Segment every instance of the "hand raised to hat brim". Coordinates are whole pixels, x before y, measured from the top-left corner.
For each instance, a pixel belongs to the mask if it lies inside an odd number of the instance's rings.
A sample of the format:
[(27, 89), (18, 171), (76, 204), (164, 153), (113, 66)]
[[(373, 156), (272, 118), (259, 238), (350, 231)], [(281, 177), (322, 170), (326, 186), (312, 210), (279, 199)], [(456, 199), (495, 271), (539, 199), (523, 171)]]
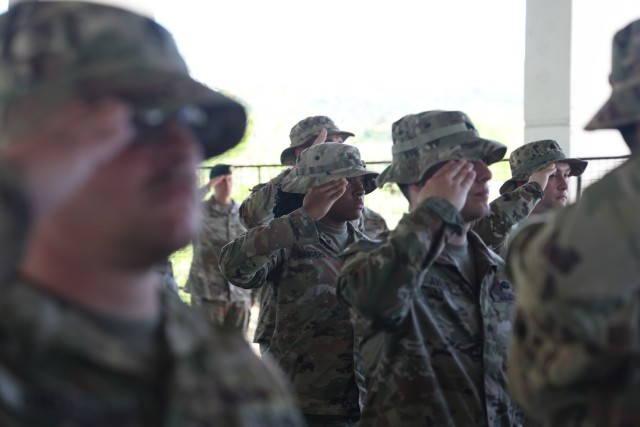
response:
[(312, 188), (305, 196), (303, 202), (303, 207), (308, 214), (315, 220), (317, 221), (323, 218), (329, 211), (335, 202), (345, 193), (348, 183), (348, 182), (344, 177)]
[(328, 132), (326, 128), (323, 128), (319, 134), (311, 145), (312, 146), (313, 146), (324, 143), (326, 141), (328, 134)]
[(206, 184), (210, 187), (208, 188), (212, 188), (214, 187), (223, 180), (225, 179), (226, 175), (221, 175), (209, 180), (210, 181)]
[(528, 180), (529, 183), (534, 182), (538, 183), (543, 191), (546, 187), (550, 176), (555, 173), (557, 169), (554, 162), (543, 169), (535, 172), (531, 174)]
[(71, 101), (60, 107), (40, 125), (31, 132), (20, 136), (8, 143), (0, 153), (0, 158), (19, 169), (34, 218), (41, 217), (62, 204), (78, 188), (85, 182), (100, 165), (106, 163), (124, 149), (132, 139), (135, 133), (130, 119), (131, 111), (126, 103), (112, 98), (107, 98), (89, 103), (78, 100)]
[(473, 168), (473, 163), (463, 160), (455, 160), (447, 163), (430, 178), (426, 181), (425, 185), (420, 189), (416, 206), (428, 198), (437, 197), (443, 198), (447, 200), (460, 211), (465, 204), (469, 190), (475, 179), (476, 174)]

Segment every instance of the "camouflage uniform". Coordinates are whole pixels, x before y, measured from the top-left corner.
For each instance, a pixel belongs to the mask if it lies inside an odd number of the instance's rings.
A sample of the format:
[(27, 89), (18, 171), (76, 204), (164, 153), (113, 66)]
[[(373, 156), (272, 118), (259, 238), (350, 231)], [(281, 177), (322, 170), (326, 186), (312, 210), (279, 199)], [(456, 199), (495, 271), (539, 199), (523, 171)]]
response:
[(526, 144), (512, 152), (509, 159), (512, 177), (503, 184), (500, 189), (501, 196), (490, 203), (491, 211), (489, 215), (479, 220), (474, 224), (473, 228), (490, 248), (502, 255), (509, 236), (514, 230), (516, 226), (529, 216), (536, 206), (544, 197), (544, 191), (537, 182), (527, 182), (532, 174), (543, 169), (556, 162), (563, 162), (568, 164), (570, 168), (570, 176), (580, 176), (586, 168), (588, 161), (572, 158), (567, 158), (559, 144), (553, 140), (541, 140)]
[(384, 232), (389, 230), (386, 223), (385, 219), (381, 215), (365, 206), (363, 210), (362, 215), (358, 223), (358, 227), (365, 235), (371, 239), (374, 239)]
[[(632, 147), (633, 155), (630, 159), (583, 192), (579, 203), (570, 206), (549, 217), (547, 222), (526, 227), (515, 237), (509, 253), (509, 267), (518, 289), (516, 318), (510, 353), (510, 386), (514, 396), (532, 415), (550, 426), (637, 426), (640, 422), (640, 366), (638, 360), (640, 337), (640, 295), (638, 288), (640, 273), (640, 224), (638, 213), (640, 202), (640, 158)], [(617, 128), (640, 123), (640, 19), (616, 33), (613, 41), (612, 96), (587, 126), (587, 129)]]
[[(355, 334), (361, 335), (361, 354), (364, 359), (367, 393), (360, 425), (445, 426), (511, 426), (520, 424), (521, 417), (506, 391), (507, 339), (511, 330), (511, 317), (514, 297), (511, 285), (501, 277), (503, 261), (487, 247), (474, 232), (466, 234), (476, 263), (477, 283), (468, 283), (452, 258), (442, 253), (445, 243), (455, 234), (463, 234), (464, 226), (460, 212), (444, 198), (428, 198), (402, 219), (396, 228), (383, 236), (382, 242), (354, 244), (345, 253), (347, 258), (337, 281), (338, 296), (352, 307)], [(481, 139), (470, 120), (461, 112), (434, 111), (404, 117), (393, 125), (393, 163), (378, 178), (379, 185), (389, 182), (408, 184), (418, 182), (424, 174), (438, 164), (454, 159), (483, 160), (488, 165), (502, 158), (507, 148), (493, 141)]]
[[(158, 289), (162, 309), (146, 337), (148, 344), (144, 358), (136, 352), (135, 342), (103, 326), (107, 323), (116, 324), (118, 320), (97, 321), (97, 314), (63, 300), (20, 277), (17, 269), (33, 222), (19, 172), (0, 160), (0, 306), (3, 313), (0, 320), (0, 426), (116, 426), (129, 427), (158, 425), (182, 427), (213, 425), (238, 426), (304, 425), (299, 413), (295, 408), (280, 373), (271, 365), (259, 361), (242, 338), (213, 330), (172, 293)], [(246, 115), (241, 105), (205, 87), (191, 79), (169, 33), (153, 21), (122, 9), (87, 2), (22, 2), (0, 17), (0, 94), (0, 139), (3, 144), (32, 129), (68, 98), (114, 93), (130, 102), (138, 120), (146, 120), (151, 108), (156, 119), (165, 112), (174, 111), (188, 104), (198, 104), (200, 120), (192, 123), (207, 156), (218, 154), (238, 143), (244, 131)], [(6, 108), (19, 104), (22, 120), (7, 121)]]
[(202, 312), (216, 325), (227, 327), (245, 333), (248, 326), (251, 303), (251, 296), (250, 291), (231, 285), (220, 272), (219, 263), (220, 252), (223, 246), (244, 232), (244, 228), (240, 223), (238, 212), (239, 206), (235, 201), (230, 205), (223, 205), (217, 202), (214, 196), (202, 204), (203, 218), (201, 231), (193, 247), (193, 257), (189, 275), (186, 285), (186, 290), (191, 293), (191, 303), (193, 307)]
[(10, 281), (0, 296), (2, 344), (0, 348), (0, 380), (4, 390), (0, 395), (0, 424), (4, 426), (31, 426), (36, 427), (78, 425), (127, 427), (157, 425), (181, 427), (210, 425), (241, 426), (260, 426), (303, 425), (293, 406), (280, 375), (267, 363), (260, 363), (240, 336), (219, 331), (213, 332), (170, 291), (163, 291), (162, 323), (159, 337), (153, 348), (158, 350), (152, 359), (140, 358), (125, 340), (96, 324), (92, 318), (22, 280)]
[[(316, 416), (331, 416), (340, 418), (343, 425), (358, 418), (359, 412), (357, 397), (358, 393), (354, 378), (353, 347), (353, 333), (347, 309), (336, 301), (334, 282), (343, 262), (339, 255), (341, 250), (329, 237), (317, 229), (314, 221), (302, 207), (291, 213), (272, 220), (267, 224), (253, 228), (223, 248), (220, 264), (223, 274), (234, 284), (247, 288), (263, 287), (265, 280), (270, 280), (275, 289), (276, 309), (275, 329), (268, 352), (290, 377), (301, 403), (303, 413), (312, 420)], [(362, 175), (365, 179), (378, 175), (366, 170), (356, 147), (340, 144), (320, 144), (304, 151), (295, 170), (295, 176), (283, 185), (283, 191), (304, 193), (314, 186), (343, 177)], [(348, 222), (349, 242), (367, 238)], [(364, 187), (371, 190), (376, 187), (372, 182)]]

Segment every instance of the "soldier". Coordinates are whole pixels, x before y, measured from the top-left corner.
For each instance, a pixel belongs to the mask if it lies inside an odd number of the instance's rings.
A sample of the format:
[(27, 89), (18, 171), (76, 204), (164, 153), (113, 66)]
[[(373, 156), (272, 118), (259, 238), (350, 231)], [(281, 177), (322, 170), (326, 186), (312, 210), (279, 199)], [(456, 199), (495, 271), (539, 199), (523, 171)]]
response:
[(220, 272), (219, 258), (222, 247), (245, 231), (239, 220), (239, 206), (231, 197), (233, 181), (232, 175), (233, 167), (225, 164), (218, 164), (211, 168), (209, 185), (214, 188), (214, 195), (202, 205), (203, 219), (202, 228), (193, 246), (193, 257), (189, 275), (186, 285), (186, 290), (191, 293), (191, 306), (202, 312), (216, 325), (238, 331), (244, 334), (248, 328), (251, 304), (250, 291), (231, 285)]
[(488, 184), (491, 174), (487, 166), (501, 159), (507, 150), (504, 145), (480, 137), (470, 119), (463, 112), (438, 110), (405, 116), (393, 124), (393, 162), (377, 179), (378, 186), (395, 181), (409, 201), (412, 210), (402, 218), (396, 228), (383, 236), (382, 242), (364, 242), (350, 246), (346, 252), (347, 258), (337, 281), (338, 298), (350, 305), (355, 313), (354, 326), (356, 335), (361, 337), (361, 354), (364, 359), (367, 393), (360, 426), (447, 426), (519, 426), (520, 416), (506, 391), (506, 369), (507, 341), (511, 328), (511, 313), (514, 299), (511, 285), (499, 276), (504, 263), (470, 228), (472, 222), (489, 213)]
[(640, 337), (640, 295), (638, 291), (640, 258), (640, 224), (638, 210), (640, 203), (640, 49), (640, 20), (636, 20), (614, 35), (612, 69), (609, 80), (612, 87), (612, 96), (588, 124), (585, 129), (618, 129), (631, 150), (631, 158), (584, 191), (579, 202), (559, 211), (546, 222), (525, 227), (514, 237), (508, 257), (510, 270), (518, 289), (516, 314), (510, 354), (510, 385), (514, 396), (533, 417), (550, 426), (637, 426), (640, 419), (640, 365), (638, 361)]
[(364, 195), (375, 189), (374, 179), (377, 174), (367, 171), (357, 148), (344, 144), (327, 143), (313, 146), (303, 151), (295, 168), (279, 192), (274, 210), (275, 219), (266, 224), (252, 229), (223, 248), (220, 264), (222, 272), (230, 282), (245, 288), (261, 287), (268, 278), (276, 292), (276, 314), (275, 329), (268, 352), (279, 364), (292, 381), (309, 426), (354, 426), (359, 417), (358, 394), (354, 376), (353, 333), (347, 308), (339, 304), (336, 298), (334, 281), (343, 262), (339, 255), (350, 243), (367, 238), (349, 222), (358, 219), (364, 206)]
[(512, 152), (509, 159), (512, 177), (503, 184), (500, 189), (501, 196), (490, 204), (490, 214), (480, 219), (474, 224), (473, 229), (491, 249), (504, 256), (504, 248), (509, 236), (520, 223), (531, 215), (539, 215), (566, 205), (569, 197), (569, 177), (581, 175), (587, 167), (588, 161), (567, 157), (558, 143), (553, 140), (540, 140), (523, 145)]
[(198, 227), (197, 166), (203, 156), (211, 157), (237, 144), (244, 132), (247, 117), (241, 105), (192, 80), (170, 34), (154, 21), (122, 9), (87, 2), (20, 2), (0, 17), (0, 287), (0, 424), (4, 426), (261, 426), (302, 425), (279, 373), (258, 360), (241, 337), (211, 328), (171, 292), (163, 291), (154, 266), (192, 239)]
[[(350, 132), (340, 130), (330, 118), (325, 116), (310, 116), (298, 122), (290, 131), (290, 146), (281, 152), (281, 163), (289, 167), (265, 184), (259, 184), (252, 189), (250, 194), (242, 203), (240, 207), (240, 218), (244, 226), (249, 229), (268, 222), (273, 218), (273, 210), (278, 189), (290, 174), (297, 158), (303, 150), (311, 146), (325, 142), (343, 142), (354, 134)], [(275, 324), (275, 299), (272, 286), (264, 286), (256, 291), (256, 298), (260, 304), (260, 308), (253, 342), (258, 344), (262, 355), (269, 347)]]
[[(259, 184), (252, 189), (250, 194), (242, 203), (240, 207), (240, 218), (244, 226), (248, 229), (264, 224), (273, 219), (273, 210), (278, 189), (289, 176), (297, 158), (303, 150), (313, 145), (329, 142), (343, 143), (347, 138), (354, 136), (351, 132), (340, 130), (330, 118), (325, 116), (310, 116), (298, 122), (290, 131), (290, 146), (281, 152), (281, 164), (290, 166), (266, 184)], [(258, 343), (263, 354), (268, 348), (275, 324), (274, 299), (272, 286), (263, 286), (256, 292), (260, 307), (254, 339), (254, 343)], [(365, 207), (360, 218), (354, 221), (355, 225), (369, 237), (373, 238), (388, 229), (384, 218), (377, 213)]]

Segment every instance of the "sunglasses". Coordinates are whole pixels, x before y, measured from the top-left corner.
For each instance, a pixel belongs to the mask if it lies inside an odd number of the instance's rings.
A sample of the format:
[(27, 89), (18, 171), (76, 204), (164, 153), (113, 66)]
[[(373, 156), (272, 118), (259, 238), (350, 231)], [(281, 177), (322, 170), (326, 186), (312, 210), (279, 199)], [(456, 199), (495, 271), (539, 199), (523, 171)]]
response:
[(157, 131), (162, 129), (167, 125), (169, 121), (175, 120), (180, 123), (185, 125), (193, 130), (196, 134), (201, 133), (197, 131), (206, 128), (209, 123), (208, 116), (205, 110), (197, 106), (187, 105), (176, 110), (148, 109), (138, 110), (133, 114), (132, 121), (139, 133), (145, 133)]
[[(169, 122), (175, 121), (187, 127), (191, 132), (203, 145), (205, 149), (205, 154), (210, 156), (219, 154), (229, 148), (223, 146), (229, 141), (240, 140), (244, 133), (246, 116), (241, 105), (231, 106), (224, 104), (216, 106), (202, 106), (189, 104), (176, 109), (146, 108), (137, 108), (132, 115), (132, 122), (137, 131), (138, 140), (145, 141), (152, 141), (157, 138), (160, 132), (164, 132)], [(238, 114), (239, 110), (243, 114)]]

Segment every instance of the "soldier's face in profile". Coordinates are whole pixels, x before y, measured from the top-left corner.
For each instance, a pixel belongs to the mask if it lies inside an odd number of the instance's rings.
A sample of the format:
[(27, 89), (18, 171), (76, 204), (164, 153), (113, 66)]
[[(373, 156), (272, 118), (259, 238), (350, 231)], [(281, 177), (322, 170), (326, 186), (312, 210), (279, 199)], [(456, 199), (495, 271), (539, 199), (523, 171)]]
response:
[(365, 193), (363, 181), (363, 177), (355, 177), (351, 178), (347, 178), (348, 184), (345, 192), (332, 206), (327, 214), (328, 218), (337, 223), (359, 219), (364, 208), (364, 197)]
[(547, 209), (552, 209), (565, 206), (568, 202), (569, 192), (569, 177), (571, 170), (568, 163), (560, 162), (556, 162), (556, 172), (549, 176), (548, 183), (544, 190), (544, 198), (539, 202), (540, 208)]
[(202, 159), (202, 148), (187, 126), (171, 119), (167, 124), (151, 133), (138, 134), (129, 146), (113, 159), (98, 168), (89, 180), (61, 210), (56, 216), (58, 223), (71, 240), (117, 263), (132, 266), (144, 266), (162, 259), (172, 252), (188, 243), (198, 230), (199, 218), (197, 191), (197, 167)]
[(492, 174), (487, 165), (481, 160), (473, 162), (476, 175), (475, 179), (469, 190), (465, 204), (461, 211), (462, 216), (465, 222), (469, 222), (474, 221), (488, 214), (490, 210), (489, 205), (489, 190), (488, 181), (492, 178)]

